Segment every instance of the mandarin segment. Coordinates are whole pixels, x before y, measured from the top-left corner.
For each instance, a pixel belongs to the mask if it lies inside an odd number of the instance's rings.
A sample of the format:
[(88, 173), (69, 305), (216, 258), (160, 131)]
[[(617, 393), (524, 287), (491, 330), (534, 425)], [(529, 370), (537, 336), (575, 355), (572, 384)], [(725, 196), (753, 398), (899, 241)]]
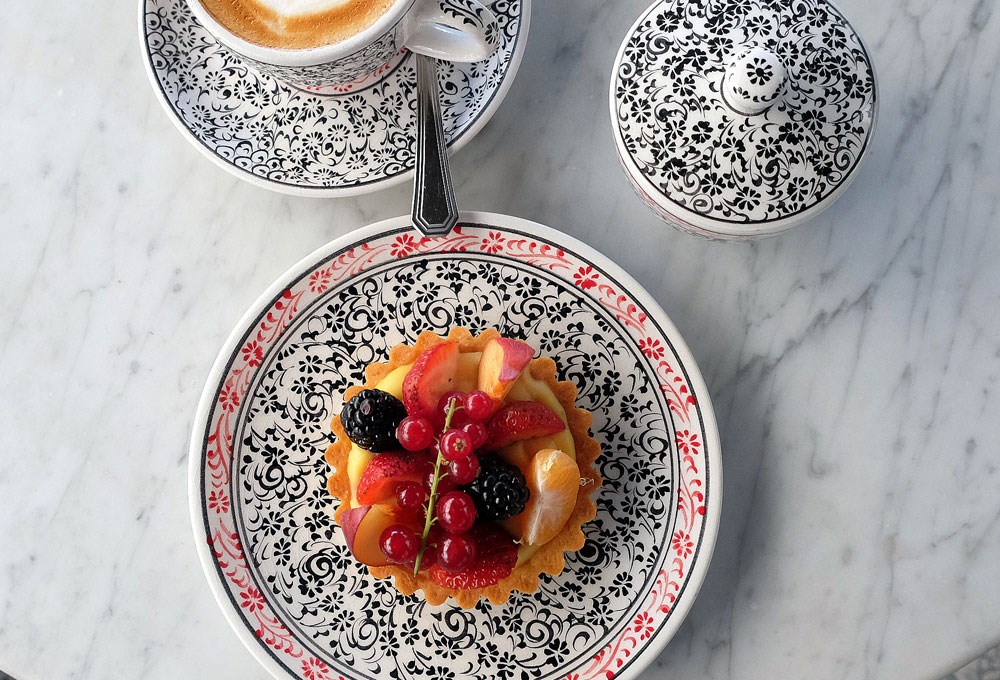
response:
[(575, 507), (580, 486), (580, 471), (575, 460), (562, 451), (555, 449), (544, 449), (535, 454), (527, 470), (526, 479), (531, 494), (524, 513), (520, 516), (521, 538), (525, 544), (540, 546), (552, 540), (565, 526)]

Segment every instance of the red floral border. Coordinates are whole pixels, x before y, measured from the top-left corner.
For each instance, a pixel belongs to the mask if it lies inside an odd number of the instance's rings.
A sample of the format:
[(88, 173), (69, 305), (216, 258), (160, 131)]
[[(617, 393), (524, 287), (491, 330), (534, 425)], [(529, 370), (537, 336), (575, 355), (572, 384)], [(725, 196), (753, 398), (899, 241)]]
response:
[(697, 401), (683, 374), (674, 369), (667, 341), (627, 293), (616, 288), (616, 284), (583, 258), (546, 243), (495, 228), (460, 226), (444, 238), (428, 238), (410, 232), (385, 236), (343, 252), (284, 291), (251, 332), (226, 373), (208, 421), (208, 434), (204, 455), (205, 503), (201, 511), (209, 527), (208, 543), (228, 591), (257, 636), (285, 666), (307, 680), (336, 680), (324, 661), (310, 656), (275, 615), (263, 594), (254, 588), (242, 547), (234, 527), (232, 502), (228, 496), (236, 413), (246, 394), (256, 368), (303, 308), (333, 286), (376, 265), (424, 253), (471, 252), (502, 255), (557, 273), (599, 302), (624, 325), (655, 370), (674, 420), (675, 444), (680, 461), (676, 528), (670, 542), (670, 551), (644, 605), (630, 624), (579, 671), (566, 676), (571, 680), (610, 679), (639, 654), (667, 618), (692, 565), (705, 513), (705, 468), (698, 426)]

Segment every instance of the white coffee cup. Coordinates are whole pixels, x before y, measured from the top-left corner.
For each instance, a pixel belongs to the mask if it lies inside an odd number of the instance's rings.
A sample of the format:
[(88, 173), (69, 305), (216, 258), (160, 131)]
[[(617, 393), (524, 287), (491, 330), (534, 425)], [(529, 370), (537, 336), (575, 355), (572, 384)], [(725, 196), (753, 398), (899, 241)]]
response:
[(221, 25), (199, 0), (187, 0), (191, 10), (200, 23), (223, 45), (262, 71), (290, 84), (309, 89), (340, 85), (357, 81), (388, 63), (405, 48), (438, 59), (461, 62), (479, 61), (491, 55), (499, 46), (499, 27), (494, 13), (478, 0), (399, 0), (368, 27), (340, 42), (302, 49), (283, 49), (264, 46), (248, 41)]

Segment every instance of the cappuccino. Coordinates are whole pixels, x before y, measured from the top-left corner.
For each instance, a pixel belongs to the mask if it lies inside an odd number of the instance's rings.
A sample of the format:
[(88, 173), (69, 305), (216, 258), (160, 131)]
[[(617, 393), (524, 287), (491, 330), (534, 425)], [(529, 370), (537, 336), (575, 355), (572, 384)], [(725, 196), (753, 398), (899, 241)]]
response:
[(230, 32), (249, 42), (266, 47), (281, 49), (305, 49), (338, 43), (358, 34), (373, 24), (400, 0), (199, 0), (202, 5), (218, 23)]

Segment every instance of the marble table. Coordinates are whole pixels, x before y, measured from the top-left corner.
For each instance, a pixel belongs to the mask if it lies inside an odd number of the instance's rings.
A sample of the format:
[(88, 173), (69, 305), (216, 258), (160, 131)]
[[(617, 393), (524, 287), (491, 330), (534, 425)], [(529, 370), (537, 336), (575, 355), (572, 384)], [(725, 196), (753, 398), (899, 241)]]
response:
[[(1000, 640), (1000, 273), (1000, 13), (990, 0), (840, 0), (876, 56), (882, 95), (880, 130), (858, 182), (831, 210), (798, 232), (755, 244), (708, 243), (666, 228), (634, 196), (616, 162), (606, 106), (607, 85), (617, 44), (647, 0), (535, 2), (530, 40), (518, 80), (491, 124), (453, 160), (461, 206), (518, 215), (565, 230), (608, 255), (636, 277), (667, 310), (693, 349), (712, 391), (724, 445), (725, 501), (719, 542), (706, 583), (685, 625), (643, 678), (822, 678), (934, 679)], [(0, 211), (4, 241), (0, 257), (0, 668), (21, 680), (69, 678), (265, 678), (217, 609), (193, 549), (187, 501), (187, 438), (202, 383), (221, 343), (248, 304), (287, 267), (320, 245), (369, 222), (409, 212), (408, 185), (351, 200), (289, 198), (243, 183), (207, 161), (176, 132), (148, 87), (138, 51), (135, 2), (8, 5), (0, 30)]]

